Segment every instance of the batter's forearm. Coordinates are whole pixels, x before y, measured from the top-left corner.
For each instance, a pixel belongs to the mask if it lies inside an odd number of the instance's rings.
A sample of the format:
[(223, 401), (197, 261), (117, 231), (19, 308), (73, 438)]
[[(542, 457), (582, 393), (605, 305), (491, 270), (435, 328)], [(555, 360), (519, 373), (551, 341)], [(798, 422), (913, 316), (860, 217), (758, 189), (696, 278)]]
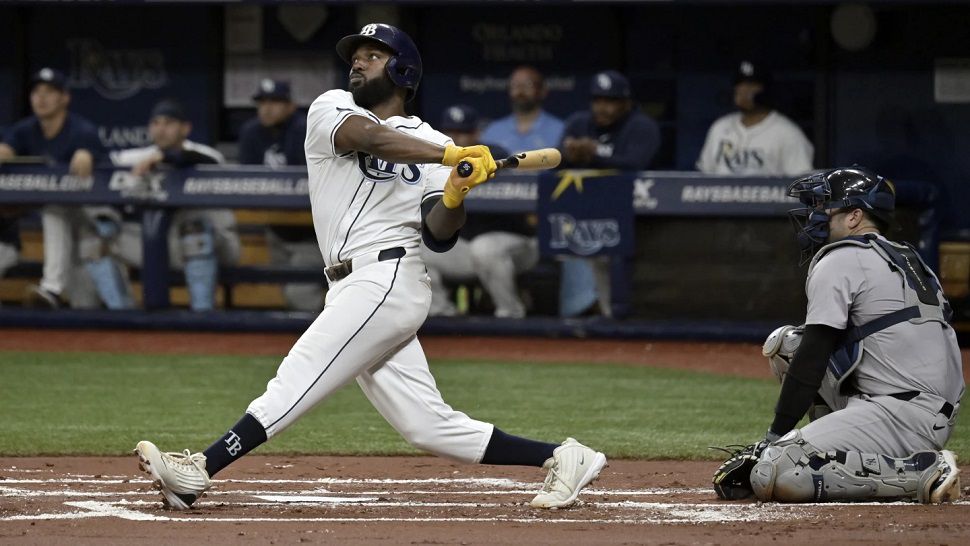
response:
[(7, 160), (12, 158), (16, 156), (16, 153), (13, 148), (8, 145), (4, 143), (0, 143), (0, 161)]
[(438, 201), (425, 218), (425, 224), (435, 239), (441, 241), (445, 241), (451, 239), (465, 223), (466, 219), (465, 207), (462, 204), (455, 208), (449, 208), (444, 205), (443, 201)]
[(353, 116), (341, 125), (334, 138), (334, 143), (338, 149), (360, 151), (389, 162), (414, 164), (429, 163), (442, 163), (445, 147), (409, 135), (391, 128), (375, 123), (360, 116)]

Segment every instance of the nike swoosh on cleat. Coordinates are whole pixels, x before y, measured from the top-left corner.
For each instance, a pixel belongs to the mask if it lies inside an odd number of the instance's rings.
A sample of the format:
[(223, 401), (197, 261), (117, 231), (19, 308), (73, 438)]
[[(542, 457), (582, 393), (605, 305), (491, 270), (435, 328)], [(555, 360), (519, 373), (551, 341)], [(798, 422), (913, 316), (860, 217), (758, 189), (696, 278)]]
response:
[(585, 460), (585, 454), (582, 454), (581, 456), (581, 460), (579, 462), (580, 465), (583, 465)]

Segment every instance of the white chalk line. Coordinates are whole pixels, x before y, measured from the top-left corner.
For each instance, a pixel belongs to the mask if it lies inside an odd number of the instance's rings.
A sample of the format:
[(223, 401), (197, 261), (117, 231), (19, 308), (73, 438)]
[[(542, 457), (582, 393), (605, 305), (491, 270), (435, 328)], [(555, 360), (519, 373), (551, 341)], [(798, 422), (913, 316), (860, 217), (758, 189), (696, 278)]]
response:
[[(255, 517), (165, 516), (137, 511), (136, 507), (160, 507), (159, 501), (121, 499), (110, 501), (66, 501), (65, 505), (83, 510), (65, 513), (25, 514), (0, 517), (0, 521), (55, 520), (109, 517), (141, 521), (215, 522), (478, 522), (642, 524), (715, 523), (788, 520), (824, 517), (823, 513), (810, 509), (869, 506), (922, 506), (914, 503), (829, 503), (790, 505), (766, 504), (725, 504), (715, 502), (685, 503), (644, 502), (632, 500), (613, 502), (584, 502), (581, 506), (622, 512), (637, 511), (651, 513), (630, 517), (584, 519), (562, 518), (516, 518), (503, 515), (474, 517)], [(506, 479), (442, 478), (409, 480), (383, 479), (320, 478), (307, 480), (225, 480), (216, 483), (224, 487), (231, 484), (374, 485), (435, 484), (457, 486), (516, 488), (525, 486), (529, 489), (483, 489), (467, 491), (431, 490), (338, 491), (343, 497), (327, 496), (333, 492), (321, 487), (306, 491), (228, 490), (208, 492), (210, 496), (254, 496), (271, 502), (226, 502), (222, 506), (276, 506), (287, 504), (301, 506), (336, 507), (342, 504), (380, 508), (518, 508), (524, 503), (437, 502), (378, 500), (367, 496), (390, 497), (412, 494), (446, 495), (532, 495), (536, 485)], [(6, 487), (5, 484), (32, 485), (86, 485), (149, 484), (150, 480), (84, 475), (77, 475), (67, 478), (10, 480), (0, 480), (0, 497), (57, 497), (116, 498), (120, 496), (158, 496), (158, 491), (116, 491), (40, 490)], [(690, 494), (711, 494), (708, 488), (652, 488), (620, 490), (585, 490), (586, 494), (593, 496), (634, 496)], [(953, 504), (968, 505), (970, 501), (962, 500)]]

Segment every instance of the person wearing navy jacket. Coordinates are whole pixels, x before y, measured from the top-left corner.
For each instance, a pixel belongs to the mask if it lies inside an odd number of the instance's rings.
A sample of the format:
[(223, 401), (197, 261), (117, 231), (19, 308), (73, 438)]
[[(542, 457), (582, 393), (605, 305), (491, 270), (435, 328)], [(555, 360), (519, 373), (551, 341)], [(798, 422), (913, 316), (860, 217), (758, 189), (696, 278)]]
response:
[[(607, 70), (593, 76), (590, 87), (591, 103), (589, 110), (575, 113), (567, 119), (559, 148), (563, 154), (563, 168), (577, 168), (643, 170), (649, 166), (660, 144), (660, 132), (656, 122), (635, 108), (629, 80), (617, 71)], [(611, 312), (607, 295), (608, 278), (604, 267), (597, 273), (592, 260), (571, 257), (563, 262), (560, 290), (560, 315), (570, 317), (596, 313), (598, 303), (600, 313), (609, 316)]]

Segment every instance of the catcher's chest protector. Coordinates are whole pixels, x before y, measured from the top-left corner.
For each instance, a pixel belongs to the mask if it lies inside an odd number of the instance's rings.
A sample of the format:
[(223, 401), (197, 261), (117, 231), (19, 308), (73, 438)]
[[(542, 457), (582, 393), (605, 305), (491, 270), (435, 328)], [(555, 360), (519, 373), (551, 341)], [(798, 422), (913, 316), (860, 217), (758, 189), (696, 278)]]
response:
[(937, 277), (911, 245), (894, 243), (870, 234), (862, 237), (849, 237), (822, 247), (812, 260), (809, 269), (809, 276), (816, 265), (825, 254), (836, 248), (846, 246), (856, 246), (870, 249), (886, 261), (890, 269), (899, 274), (903, 291), (904, 308), (880, 317), (860, 326), (848, 325), (844, 344), (832, 354), (820, 392), (823, 399), (835, 410), (845, 408), (847, 398), (841, 394), (842, 384), (855, 370), (861, 361), (864, 351), (864, 338), (874, 333), (902, 322), (917, 324), (928, 322), (940, 322), (945, 328), (952, 311), (942, 292), (941, 285)]

